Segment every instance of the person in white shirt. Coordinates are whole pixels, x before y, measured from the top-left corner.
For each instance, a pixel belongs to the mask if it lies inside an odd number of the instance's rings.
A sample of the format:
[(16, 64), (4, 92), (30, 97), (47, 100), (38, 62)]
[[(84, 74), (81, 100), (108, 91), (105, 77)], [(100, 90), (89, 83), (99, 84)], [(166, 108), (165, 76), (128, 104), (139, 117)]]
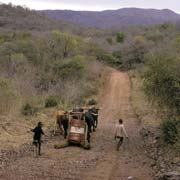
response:
[(124, 120), (120, 119), (119, 118), (118, 123), (116, 126), (115, 131), (115, 140), (119, 141), (117, 143), (117, 151), (119, 151), (119, 149), (123, 142), (124, 136), (125, 135), (128, 140), (128, 135), (126, 131), (124, 126), (123, 121)]

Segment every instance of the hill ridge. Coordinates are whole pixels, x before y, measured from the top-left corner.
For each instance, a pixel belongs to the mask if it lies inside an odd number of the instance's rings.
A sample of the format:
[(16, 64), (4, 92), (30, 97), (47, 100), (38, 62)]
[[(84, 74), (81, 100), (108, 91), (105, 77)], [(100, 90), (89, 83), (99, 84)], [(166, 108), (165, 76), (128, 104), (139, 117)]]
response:
[(169, 9), (161, 9), (163, 10), (156, 9), (152, 9), (132, 8), (123, 8), (115, 10), (93, 11), (85, 11), (63, 10), (45, 10), (37, 11), (44, 14), (48, 16), (49, 18), (59, 20), (64, 20), (64, 21), (73, 23), (85, 26), (87, 27), (104, 29), (113, 27), (132, 26), (136, 26), (140, 25), (145, 26), (161, 24), (168, 22), (177, 23), (175, 22), (180, 21), (180, 14), (176, 13)]

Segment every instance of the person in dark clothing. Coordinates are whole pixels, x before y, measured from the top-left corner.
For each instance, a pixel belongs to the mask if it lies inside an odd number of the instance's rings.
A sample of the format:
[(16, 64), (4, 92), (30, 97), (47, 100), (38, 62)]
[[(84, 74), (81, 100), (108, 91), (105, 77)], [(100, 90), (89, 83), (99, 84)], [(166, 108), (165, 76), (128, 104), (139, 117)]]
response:
[(90, 110), (86, 112), (85, 112), (84, 116), (85, 118), (85, 122), (87, 123), (88, 129), (87, 136), (87, 140), (90, 144), (90, 141), (92, 129), (91, 129), (94, 123), (93, 117), (92, 116), (90, 112)]
[(90, 110), (84, 113), (86, 114), (84, 114), (85, 120), (86, 124), (87, 122), (88, 129), (91, 134), (92, 130), (93, 129), (91, 129), (94, 123), (94, 120), (90, 112)]
[(68, 114), (66, 111), (65, 113), (62, 120), (62, 124), (64, 132), (64, 139), (66, 139), (68, 132), (67, 134), (69, 123)]
[(87, 140), (89, 144), (90, 142), (91, 134), (88, 129), (87, 136)]
[(94, 119), (95, 114), (93, 113), (92, 109), (89, 109), (89, 113), (91, 117), (91, 126), (93, 129), (94, 132), (96, 127), (95, 124), (95, 117)]
[(98, 113), (99, 109), (94, 107), (91, 109), (91, 113), (92, 115), (94, 120), (94, 124), (95, 128), (97, 128), (98, 122)]
[(31, 131), (34, 132), (33, 140), (33, 144), (37, 147), (35, 148), (38, 148), (38, 155), (41, 155), (41, 136), (45, 134), (44, 133), (42, 129), (42, 123), (40, 122), (38, 122), (37, 126)]

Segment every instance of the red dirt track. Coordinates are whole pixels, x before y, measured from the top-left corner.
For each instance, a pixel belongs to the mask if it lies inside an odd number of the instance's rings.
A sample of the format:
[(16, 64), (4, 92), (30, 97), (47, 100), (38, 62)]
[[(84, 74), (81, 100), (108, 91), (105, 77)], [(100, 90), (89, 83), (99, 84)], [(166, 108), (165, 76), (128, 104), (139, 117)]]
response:
[[(148, 165), (148, 160), (144, 154), (143, 142), (139, 134), (138, 120), (133, 110), (131, 103), (131, 86), (129, 77), (127, 73), (118, 71), (111, 69), (107, 82), (99, 97), (99, 105), (101, 108), (99, 118), (99, 124), (96, 132), (92, 134), (92, 146), (91, 150), (85, 150), (79, 147), (69, 147), (62, 149), (53, 149), (54, 144), (59, 142), (64, 138), (57, 136), (50, 138), (47, 143), (43, 144), (42, 156), (36, 158), (31, 150), (13, 161), (5, 167), (0, 169), (0, 180), (126, 180), (131, 177), (134, 180), (152, 180), (152, 171)], [(120, 151), (116, 151), (114, 136), (114, 126), (118, 119), (119, 118), (123, 118), (125, 126), (129, 135), (129, 142), (125, 141)]]

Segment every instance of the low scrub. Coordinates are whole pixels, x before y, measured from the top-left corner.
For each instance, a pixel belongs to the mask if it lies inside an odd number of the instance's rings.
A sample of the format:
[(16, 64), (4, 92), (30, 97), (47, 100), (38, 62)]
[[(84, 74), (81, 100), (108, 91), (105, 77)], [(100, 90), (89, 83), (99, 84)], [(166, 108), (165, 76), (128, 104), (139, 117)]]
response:
[(34, 105), (30, 105), (29, 103), (27, 103), (22, 107), (21, 112), (22, 114), (26, 116), (33, 116), (37, 114), (38, 110), (38, 108), (33, 106)]
[(7, 79), (0, 78), (0, 113), (3, 114), (9, 113), (10, 109), (12, 109), (16, 103), (17, 97), (11, 85), (11, 82)]
[(54, 97), (50, 96), (52, 97), (47, 98), (45, 102), (45, 106), (46, 108), (55, 107), (58, 105), (57, 99), (58, 98)]
[(97, 103), (98, 102), (94, 99), (90, 99), (88, 102), (88, 105), (96, 105)]
[(117, 58), (118, 57), (113, 55), (115, 54), (106, 53), (108, 52), (98, 51), (96, 55), (98, 60), (103, 61), (108, 64), (115, 66), (118, 66), (122, 64), (121, 59)]
[(179, 81), (180, 77), (179, 71), (180, 63), (179, 58), (173, 55), (170, 55), (164, 52), (159, 54), (155, 54), (149, 58), (148, 70), (145, 72), (143, 82), (144, 87), (144, 91), (148, 98), (151, 102), (158, 105), (162, 110), (164, 109), (170, 113), (173, 114), (180, 114), (180, 79)]
[(179, 139), (180, 135), (180, 120), (178, 119), (168, 119), (164, 121), (163, 120), (162, 126), (162, 130), (165, 142), (172, 145), (178, 142), (179, 141), (180, 143)]

